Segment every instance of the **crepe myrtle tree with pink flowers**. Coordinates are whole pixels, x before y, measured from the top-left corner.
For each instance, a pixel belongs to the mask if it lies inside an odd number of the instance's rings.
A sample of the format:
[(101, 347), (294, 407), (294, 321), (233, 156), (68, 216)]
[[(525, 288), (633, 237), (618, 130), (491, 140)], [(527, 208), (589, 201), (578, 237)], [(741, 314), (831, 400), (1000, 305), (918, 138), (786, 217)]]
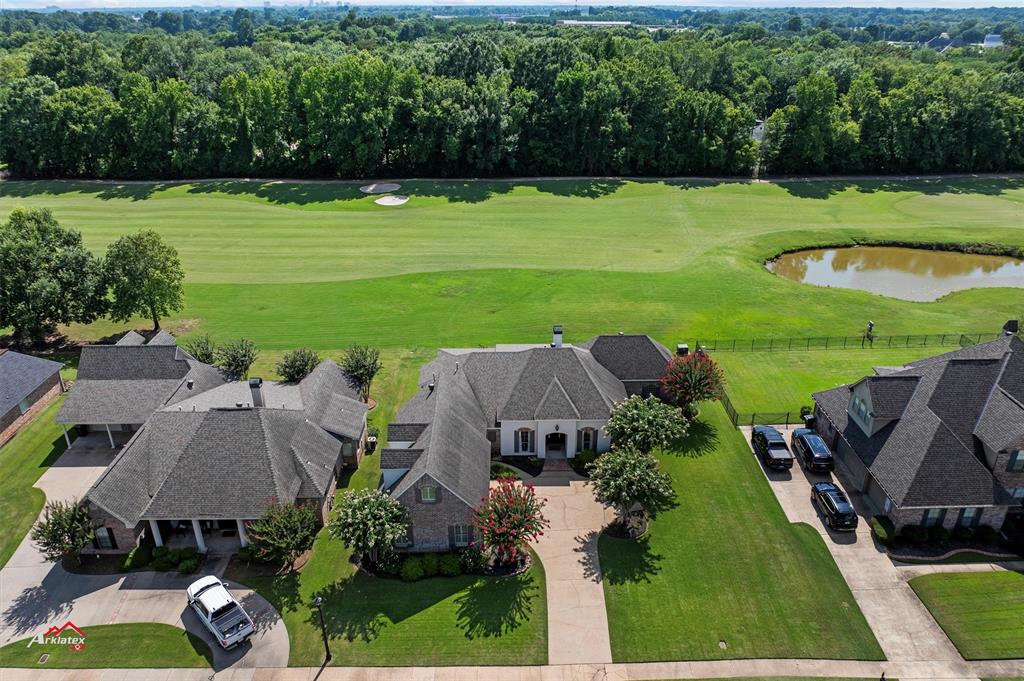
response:
[(699, 352), (692, 354), (674, 357), (669, 363), (661, 380), (663, 393), (673, 399), (683, 410), (687, 414), (693, 414), (693, 404), (701, 401), (720, 400), (724, 393), (724, 375), (722, 371), (706, 352)]
[(542, 512), (545, 501), (537, 496), (533, 485), (520, 483), (514, 478), (499, 478), (472, 514), (471, 519), (482, 549), (491, 553), (498, 564), (511, 565), (519, 564), (525, 556), (527, 544), (543, 535), (543, 531), (549, 524)]

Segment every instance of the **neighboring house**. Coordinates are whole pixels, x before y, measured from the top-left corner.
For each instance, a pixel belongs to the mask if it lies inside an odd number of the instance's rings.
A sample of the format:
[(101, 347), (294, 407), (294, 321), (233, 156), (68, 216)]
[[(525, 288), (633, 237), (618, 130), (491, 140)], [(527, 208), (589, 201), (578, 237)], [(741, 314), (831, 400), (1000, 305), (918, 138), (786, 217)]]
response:
[(233, 550), (246, 545), (245, 522), (261, 517), (270, 505), (290, 503), (315, 505), (321, 522), (325, 523), (341, 468), (357, 466), (363, 455), (367, 434), (367, 408), (338, 365), (326, 360), (300, 383), (265, 382), (258, 378), (227, 383), (163, 404), (141, 427), (85, 496), (93, 520), (97, 525), (95, 548), (88, 551), (128, 552), (147, 530), (158, 546), (171, 541), (197, 546), (199, 550)]
[(82, 435), (93, 431), (105, 432), (113, 449), (116, 445), (115, 434), (123, 442), (134, 432), (158, 409), (184, 400), (225, 383), (225, 379), (218, 369), (200, 362), (177, 346), (174, 337), (162, 331), (147, 344), (142, 336), (132, 330), (113, 345), (91, 345), (82, 348), (76, 380), (56, 418), (57, 423), (67, 426), (76, 426)]
[(491, 455), (570, 459), (583, 450), (607, 451), (611, 444), (603, 429), (614, 405), (631, 394), (654, 391), (670, 357), (668, 351), (646, 336), (598, 336), (578, 346), (563, 345), (561, 327), (554, 327), (552, 344), (536, 346), (498, 346), (492, 349), (451, 349), (439, 351), (436, 359), (421, 370), (418, 392), (399, 412), (388, 428), (388, 447), (381, 452), (382, 487), (408, 510), (410, 531), (398, 547), (416, 551), (436, 551), (465, 545), (472, 540), (471, 511), (487, 493)]
[(987, 34), (984, 39), (982, 46), (985, 49), (991, 49), (1003, 47), (1004, 43), (1001, 34)]
[(19, 427), (31, 416), (30, 412), (33, 406), (40, 402), (44, 403), (61, 392), (65, 388), (60, 376), (61, 363), (11, 351), (0, 350), (0, 445), (12, 437)]
[(1000, 529), (1008, 512), (1019, 512), (1024, 495), (1024, 343), (1013, 334), (994, 341), (966, 348), (899, 367), (881, 369), (855, 383), (814, 394), (816, 428), (830, 444), (846, 473), (879, 513), (888, 516), (898, 528), (907, 525), (956, 527), (988, 525)]

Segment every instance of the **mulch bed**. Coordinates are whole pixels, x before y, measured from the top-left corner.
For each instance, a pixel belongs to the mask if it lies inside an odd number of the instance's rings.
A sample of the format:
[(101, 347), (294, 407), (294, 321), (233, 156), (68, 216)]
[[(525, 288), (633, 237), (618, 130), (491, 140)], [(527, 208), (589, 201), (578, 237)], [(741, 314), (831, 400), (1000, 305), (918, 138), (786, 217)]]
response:
[(543, 470), (544, 464), (543, 460), (535, 459), (531, 457), (500, 457), (491, 461), (496, 461), (520, 470), (533, 477), (538, 476)]
[(638, 514), (634, 513), (632, 517), (639, 518), (632, 525), (628, 527), (619, 520), (615, 520), (604, 528), (603, 533), (613, 538), (627, 540), (637, 540), (643, 537), (647, 533), (649, 526), (649, 520), (642, 513)]
[(1002, 560), (1021, 560), (1024, 556), (1016, 555), (1011, 549), (999, 544), (985, 544), (973, 541), (952, 539), (938, 544), (915, 544), (899, 541), (888, 547), (886, 552), (895, 560), (907, 559), (917, 561), (942, 560), (962, 552), (973, 552), (983, 554), (997, 554), (992, 556), (994, 562)]

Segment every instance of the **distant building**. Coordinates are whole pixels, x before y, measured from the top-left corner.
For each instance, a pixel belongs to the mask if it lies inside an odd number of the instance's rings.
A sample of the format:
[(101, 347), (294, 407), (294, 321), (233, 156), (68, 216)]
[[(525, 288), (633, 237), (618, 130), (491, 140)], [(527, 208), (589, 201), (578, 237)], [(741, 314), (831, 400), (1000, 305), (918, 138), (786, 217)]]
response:
[(963, 48), (967, 44), (959, 38), (952, 38), (944, 32), (939, 35), (925, 42), (923, 46), (934, 50), (941, 53), (951, 49)]
[(982, 46), (985, 49), (990, 49), (1002, 47), (1005, 45), (1000, 34), (987, 34), (984, 39)]
[(604, 28), (627, 27), (633, 24), (629, 21), (607, 21), (585, 20), (556, 20), (558, 25), (578, 27), (597, 28)]

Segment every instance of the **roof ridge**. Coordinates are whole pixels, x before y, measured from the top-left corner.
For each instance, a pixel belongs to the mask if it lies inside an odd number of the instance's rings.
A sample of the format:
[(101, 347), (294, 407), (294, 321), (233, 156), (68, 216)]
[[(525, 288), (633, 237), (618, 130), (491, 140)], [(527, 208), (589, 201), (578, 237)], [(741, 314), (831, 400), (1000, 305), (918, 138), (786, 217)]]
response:
[[(580, 353), (585, 352), (594, 360), (595, 364), (604, 368), (588, 350), (584, 350), (573, 347), (574, 352), (573, 355), (587, 376), (591, 383), (606, 406), (610, 409), (614, 406), (614, 401), (606, 396), (599, 381), (590, 368), (583, 360)], [(608, 373), (618, 382), (623, 383), (609, 371)]]

